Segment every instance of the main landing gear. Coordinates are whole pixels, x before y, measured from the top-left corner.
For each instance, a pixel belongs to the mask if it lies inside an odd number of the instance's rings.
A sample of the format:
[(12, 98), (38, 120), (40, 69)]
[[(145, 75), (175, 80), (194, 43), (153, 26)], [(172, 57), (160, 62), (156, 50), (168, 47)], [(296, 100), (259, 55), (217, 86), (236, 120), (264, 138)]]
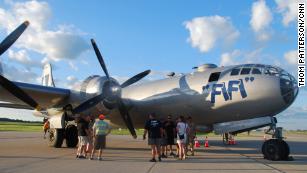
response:
[(276, 127), (276, 124), (272, 124), (270, 128), (266, 133), (272, 135), (272, 139), (265, 141), (262, 146), (262, 152), (264, 156), (265, 159), (276, 161), (281, 160), (291, 160), (289, 156), (290, 150), (288, 144), (283, 140), (282, 131), (282, 127)]
[(66, 142), (66, 146), (69, 148), (73, 148), (76, 147), (78, 143), (77, 128), (75, 125), (71, 124), (69, 125), (67, 125), (65, 129), (58, 129), (52, 128), (49, 130), (48, 145), (52, 147), (59, 148), (61, 148), (64, 140), (64, 138)]

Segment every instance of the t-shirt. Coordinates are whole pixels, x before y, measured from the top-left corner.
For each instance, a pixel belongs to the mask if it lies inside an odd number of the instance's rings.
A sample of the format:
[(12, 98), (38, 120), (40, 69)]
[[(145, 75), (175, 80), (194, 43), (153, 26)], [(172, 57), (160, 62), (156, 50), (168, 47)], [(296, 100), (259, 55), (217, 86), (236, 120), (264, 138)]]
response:
[(162, 128), (162, 125), (160, 121), (159, 120), (151, 119), (152, 120), (148, 120), (145, 125), (144, 129), (148, 130), (148, 137), (151, 138), (161, 138), (161, 133), (160, 128)]
[(87, 136), (86, 131), (88, 128), (88, 123), (86, 121), (82, 120), (79, 120), (81, 121), (77, 123), (78, 136)]
[(180, 135), (186, 134), (188, 125), (186, 123), (182, 122), (178, 122), (177, 125), (178, 132), (176, 132)]
[(97, 135), (107, 135), (108, 132), (110, 128), (108, 123), (102, 120), (98, 120), (100, 121), (95, 122), (93, 126), (93, 129), (95, 129), (95, 132), (93, 132)]
[(164, 127), (166, 134), (168, 138), (173, 138), (174, 136), (175, 123), (172, 121), (165, 121), (164, 123)]

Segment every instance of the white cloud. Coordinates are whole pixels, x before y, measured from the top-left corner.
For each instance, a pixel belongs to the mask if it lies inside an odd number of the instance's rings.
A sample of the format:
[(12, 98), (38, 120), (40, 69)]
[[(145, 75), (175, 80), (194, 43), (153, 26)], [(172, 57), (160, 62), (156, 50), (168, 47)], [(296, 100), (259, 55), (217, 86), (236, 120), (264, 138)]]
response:
[(68, 63), (71, 69), (75, 70), (73, 71), (78, 71), (80, 69), (71, 61), (68, 62)]
[(212, 16), (198, 17), (184, 23), (187, 30), (188, 29), (190, 33), (188, 40), (192, 45), (192, 46), (197, 48), (202, 52), (207, 52), (211, 50), (217, 43), (218, 42), (220, 42), (228, 44), (232, 43), (237, 39), (240, 34), (238, 30), (234, 27), (230, 19), (231, 18), (215, 15), (217, 16)]
[(72, 76), (68, 76), (67, 75), (66, 80), (64, 84), (65, 87), (69, 89), (78, 89), (76, 88), (80, 87), (80, 85), (82, 81), (80, 80), (76, 77), (71, 75)]
[(42, 63), (35, 61), (30, 58), (28, 52), (24, 49), (20, 49), (22, 50), (16, 51), (16, 52), (11, 49), (9, 49), (8, 52), (8, 58), (9, 56), (10, 60), (12, 60), (16, 62), (20, 63), (27, 66), (27, 67), (31, 67), (33, 66), (38, 67), (42, 67)]
[(303, 2), (305, 0), (275, 0), (275, 1), (277, 5), (277, 11), (282, 14), (283, 19), (282, 20), (284, 26), (288, 26), (289, 24), (297, 19), (297, 5), (299, 2)]
[(241, 51), (239, 50), (235, 50), (229, 53), (223, 53), (221, 56), (221, 60), (220, 64), (221, 66), (234, 65), (239, 63), (236, 60), (237, 57), (241, 55)]
[(291, 50), (293, 51), (289, 51), (284, 54), (284, 59), (291, 65), (296, 65), (297, 63), (297, 50)]
[(82, 36), (83, 34), (81, 33), (71, 25), (60, 25), (54, 30), (47, 29), (48, 23), (51, 17), (52, 13), (47, 2), (39, 2), (35, 0), (30, 1), (22, 2), (10, 2), (7, 4), (11, 7), (7, 10), (0, 8), (0, 29), (5, 29), (8, 33), (12, 31), (17, 26), (21, 23), (26, 20), (30, 20), (30, 25), (28, 28), (16, 43), (16, 47), (31, 50), (41, 54), (51, 60), (57, 61), (61, 59), (73, 59), (77, 58), (80, 54), (89, 48), (88, 44)]
[(252, 6), (252, 14), (250, 22), (250, 24), (253, 30), (256, 34), (257, 40), (261, 41), (265, 41), (269, 39), (270, 39), (270, 32), (269, 34), (270, 25), (272, 21), (273, 17), (270, 9), (266, 4), (264, 0), (260, 0), (255, 2), (254, 2)]
[(36, 83), (39, 81), (35, 80), (38, 78), (38, 75), (29, 69), (24, 69), (13, 67), (15, 66), (10, 66), (6, 64), (2, 63), (3, 67), (3, 72), (5, 77), (9, 79), (9, 80), (14, 79), (14, 81), (24, 82), (31, 83)]
[(265, 64), (269, 64), (274, 65), (276, 58), (264, 53), (263, 52), (263, 48), (259, 48), (254, 50), (249, 51), (235, 50), (231, 52), (226, 52), (221, 55), (220, 60), (220, 65), (226, 66), (228, 65), (247, 64), (256, 63)]

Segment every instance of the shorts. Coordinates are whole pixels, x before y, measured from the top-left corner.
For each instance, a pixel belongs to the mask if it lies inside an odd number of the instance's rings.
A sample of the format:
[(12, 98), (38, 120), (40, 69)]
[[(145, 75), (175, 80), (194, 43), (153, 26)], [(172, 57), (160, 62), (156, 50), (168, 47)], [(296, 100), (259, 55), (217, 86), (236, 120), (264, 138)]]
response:
[(160, 146), (161, 144), (161, 138), (148, 138), (148, 145), (153, 145)]
[(79, 145), (84, 146), (82, 145), (86, 145), (90, 142), (89, 141), (87, 136), (78, 136)]
[(167, 140), (167, 145), (174, 145), (175, 144), (174, 137), (169, 137), (165, 140)]
[(160, 144), (162, 145), (160, 146), (167, 146), (168, 145), (167, 140), (167, 138), (161, 138)]
[(106, 135), (97, 135), (94, 140), (94, 147), (96, 150), (101, 149), (107, 148), (106, 147)]
[(184, 134), (184, 138), (182, 139), (179, 138), (179, 135), (177, 135), (177, 143), (180, 144), (186, 144), (187, 140), (187, 136), (188, 135)]

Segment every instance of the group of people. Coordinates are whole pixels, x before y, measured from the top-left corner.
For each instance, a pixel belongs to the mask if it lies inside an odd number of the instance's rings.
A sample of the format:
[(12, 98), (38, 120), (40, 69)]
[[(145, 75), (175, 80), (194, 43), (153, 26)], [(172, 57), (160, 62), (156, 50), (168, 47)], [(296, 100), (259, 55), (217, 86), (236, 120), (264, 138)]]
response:
[[(167, 153), (168, 149), (170, 152), (169, 156), (173, 156), (178, 158), (180, 160), (186, 159), (188, 151), (190, 150), (193, 157), (194, 155), (194, 140), (196, 137), (196, 129), (191, 117), (189, 117), (186, 119), (182, 116), (178, 117), (174, 122), (170, 114), (165, 121), (161, 121), (157, 119), (155, 114), (153, 113), (149, 115), (149, 120), (145, 124), (143, 137), (144, 141), (148, 132), (148, 143), (151, 147), (152, 153), (152, 157), (149, 162), (156, 162), (156, 155), (159, 161), (163, 160), (160, 158), (167, 158)], [(176, 143), (177, 149), (176, 155), (173, 152), (173, 147)]]
[(106, 143), (106, 135), (110, 134), (111, 128), (108, 123), (104, 121), (105, 117), (105, 116), (101, 114), (98, 119), (99, 120), (96, 120), (90, 116), (84, 116), (76, 118), (77, 127), (78, 133), (78, 142), (79, 140), (76, 156), (76, 158), (81, 159), (86, 159), (88, 154), (90, 154), (89, 159), (90, 160), (94, 160), (95, 152), (99, 149), (99, 153), (97, 158), (98, 160), (102, 160), (102, 151), (105, 147)]
[[(194, 156), (194, 140), (196, 137), (196, 132), (195, 125), (192, 121), (191, 117), (186, 118), (186, 119), (182, 116), (178, 117), (174, 122), (171, 115), (168, 115), (167, 119), (161, 121), (157, 119), (155, 114), (153, 113), (149, 115), (149, 120), (145, 124), (143, 138), (145, 140), (148, 132), (148, 143), (151, 147), (152, 153), (152, 157), (149, 162), (156, 162), (156, 156), (158, 157), (158, 161), (162, 161), (161, 158), (166, 158), (169, 156), (177, 157), (178, 159), (183, 160), (187, 158), (188, 151), (190, 151), (192, 156)], [(77, 124), (78, 138), (78, 146), (76, 156), (77, 159), (85, 159), (94, 160), (95, 152), (99, 149), (97, 160), (102, 160), (102, 151), (106, 145), (106, 136), (110, 133), (111, 129), (110, 125), (104, 121), (105, 116), (101, 114), (97, 120), (91, 116), (81, 116), (76, 118), (75, 120)], [(49, 128), (49, 121), (47, 120), (44, 125), (45, 138), (46, 133)], [(176, 145), (176, 155), (173, 151), (173, 146)]]

